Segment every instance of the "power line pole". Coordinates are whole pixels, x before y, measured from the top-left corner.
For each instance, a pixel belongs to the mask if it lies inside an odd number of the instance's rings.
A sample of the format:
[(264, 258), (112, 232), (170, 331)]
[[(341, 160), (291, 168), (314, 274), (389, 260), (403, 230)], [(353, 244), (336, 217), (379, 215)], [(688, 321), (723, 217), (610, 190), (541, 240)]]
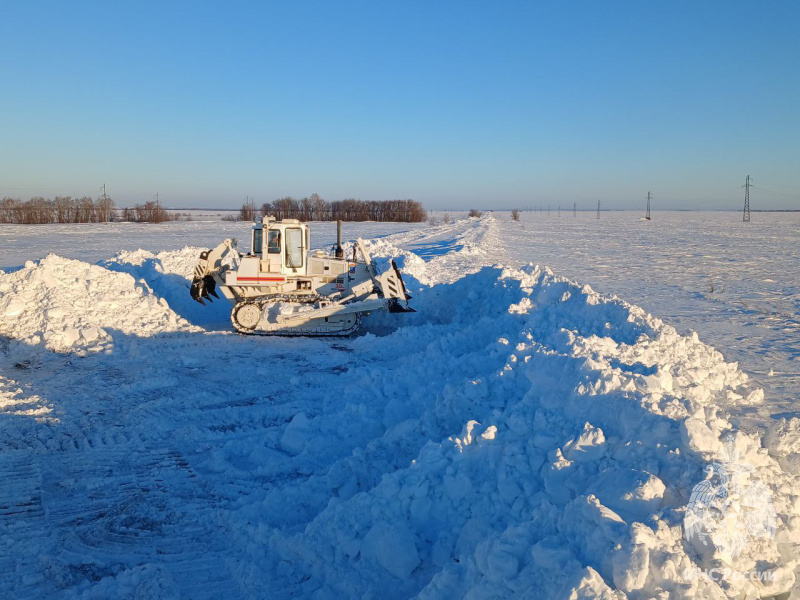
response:
[(561, 208), (559, 204), (558, 209), (558, 217), (562, 216), (561, 215)]
[(746, 179), (746, 183), (743, 187), (745, 188), (745, 194), (743, 214), (743, 222), (750, 222), (750, 209), (749, 194), (749, 190), (751, 186), (749, 174)]
[(573, 204), (573, 217), (575, 217), (577, 216), (576, 211), (577, 213), (576, 208), (577, 204), (575, 201)]
[(256, 220), (255, 209), (255, 198), (248, 196), (246, 196), (245, 201), (245, 206), (248, 214), (246, 215), (252, 220)]
[(102, 196), (103, 200), (103, 210), (106, 214), (106, 222), (109, 222), (108, 199), (106, 192), (106, 184), (103, 184), (102, 188), (103, 192)]
[(647, 201), (646, 220), (651, 220), (651, 193), (652, 192), (648, 191)]
[(154, 222), (159, 223), (161, 222), (159, 196), (158, 191), (154, 196), (156, 200), (156, 209)]
[(597, 207), (597, 219), (601, 218), (600, 217), (600, 212), (601, 202), (602, 201), (598, 200)]

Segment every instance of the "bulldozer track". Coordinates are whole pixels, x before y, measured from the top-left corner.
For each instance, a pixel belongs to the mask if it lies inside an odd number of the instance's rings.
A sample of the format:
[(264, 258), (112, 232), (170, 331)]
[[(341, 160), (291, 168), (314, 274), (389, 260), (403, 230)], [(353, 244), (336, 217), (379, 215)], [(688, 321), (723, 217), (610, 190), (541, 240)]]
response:
[(357, 314), (353, 325), (347, 329), (333, 332), (315, 331), (302, 326), (274, 331), (266, 331), (254, 329), (248, 329), (240, 325), (235, 318), (236, 313), (243, 305), (252, 305), (258, 307), (259, 312), (263, 311), (264, 305), (279, 302), (287, 302), (299, 304), (312, 304), (324, 298), (317, 294), (298, 295), (290, 294), (272, 294), (255, 299), (237, 302), (231, 312), (231, 322), (237, 332), (244, 335), (270, 337), (345, 337), (358, 330), (361, 324), (362, 316)]

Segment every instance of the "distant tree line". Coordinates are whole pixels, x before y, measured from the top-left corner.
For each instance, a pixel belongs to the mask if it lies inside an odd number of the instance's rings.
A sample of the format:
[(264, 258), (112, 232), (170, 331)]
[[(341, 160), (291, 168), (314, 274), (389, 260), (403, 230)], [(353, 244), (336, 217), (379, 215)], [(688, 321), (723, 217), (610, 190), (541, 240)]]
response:
[(106, 222), (115, 220), (115, 206), (113, 201), (110, 197), (106, 196), (94, 200), (90, 197), (75, 198), (68, 196), (58, 196), (53, 199), (46, 199), (42, 197), (35, 197), (25, 201), (7, 197), (0, 201), (0, 223), (27, 224), (70, 223), (91, 223)]
[(262, 204), (259, 212), (253, 203), (242, 205), (239, 216), (240, 220), (250, 221), (260, 216), (273, 216), (279, 220), (290, 218), (305, 221), (329, 221), (333, 220), (354, 221), (403, 222), (424, 222), (427, 218), (427, 213), (421, 203), (411, 199), (399, 200), (369, 201), (354, 199), (347, 199), (329, 202), (323, 199), (317, 194), (297, 200), (291, 196)]
[(144, 204), (137, 204), (131, 208), (127, 207), (123, 209), (120, 216), (122, 221), (137, 222), (159, 223), (172, 220), (180, 220), (180, 214), (171, 214), (159, 204), (154, 201), (149, 201)]
[[(0, 223), (15, 224), (84, 223), (97, 223), (119, 221), (158, 223), (173, 220), (181, 220), (181, 214), (171, 213), (153, 200), (118, 210), (110, 196), (101, 196), (95, 200), (90, 197), (75, 198), (68, 196), (57, 196), (53, 199), (35, 197), (25, 201), (7, 197), (0, 202)], [(260, 216), (273, 216), (280, 220), (290, 218), (306, 221), (330, 221), (423, 222), (427, 220), (427, 213), (421, 203), (412, 199), (375, 201), (348, 199), (328, 202), (316, 194), (298, 200), (292, 197), (286, 197), (262, 204), (259, 211), (253, 202), (244, 204), (239, 213), (239, 220), (251, 221)]]
[(35, 196), (27, 201), (6, 197), (0, 201), (0, 223), (11, 224), (89, 223), (99, 223), (117, 221), (144, 222), (157, 223), (173, 220), (181, 220), (181, 215), (169, 212), (154, 201), (144, 203), (118, 210), (111, 196), (102, 196), (95, 200), (90, 197), (75, 198), (68, 196), (56, 196), (53, 200)]

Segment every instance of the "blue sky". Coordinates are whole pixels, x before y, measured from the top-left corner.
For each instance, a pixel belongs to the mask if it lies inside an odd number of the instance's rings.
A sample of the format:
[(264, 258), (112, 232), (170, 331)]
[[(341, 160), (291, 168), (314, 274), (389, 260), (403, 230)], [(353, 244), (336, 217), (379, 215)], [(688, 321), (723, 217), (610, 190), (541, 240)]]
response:
[(657, 208), (739, 208), (745, 175), (753, 175), (752, 208), (800, 208), (800, 3), (792, 1), (478, 2), (372, 2), (4, 2), (0, 7), (0, 195), (96, 195), (104, 182), (119, 206), (149, 199), (156, 191), (168, 206), (236, 206), (248, 195), (260, 202), (285, 195), (367, 199), (416, 198), (430, 208), (505, 208), (578, 203), (589, 210), (600, 198), (608, 209), (640, 207), (650, 189)]

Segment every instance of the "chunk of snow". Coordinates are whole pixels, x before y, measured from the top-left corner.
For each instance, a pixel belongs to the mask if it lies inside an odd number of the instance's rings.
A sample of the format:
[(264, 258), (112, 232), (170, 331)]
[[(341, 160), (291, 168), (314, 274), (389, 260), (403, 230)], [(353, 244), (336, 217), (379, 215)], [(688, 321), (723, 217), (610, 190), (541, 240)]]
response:
[(407, 528), (400, 524), (391, 524), (382, 522), (374, 525), (365, 536), (361, 548), (361, 553), (364, 559), (376, 562), (393, 576), (402, 580), (407, 579), (419, 564), (420, 560), (413, 535)]

